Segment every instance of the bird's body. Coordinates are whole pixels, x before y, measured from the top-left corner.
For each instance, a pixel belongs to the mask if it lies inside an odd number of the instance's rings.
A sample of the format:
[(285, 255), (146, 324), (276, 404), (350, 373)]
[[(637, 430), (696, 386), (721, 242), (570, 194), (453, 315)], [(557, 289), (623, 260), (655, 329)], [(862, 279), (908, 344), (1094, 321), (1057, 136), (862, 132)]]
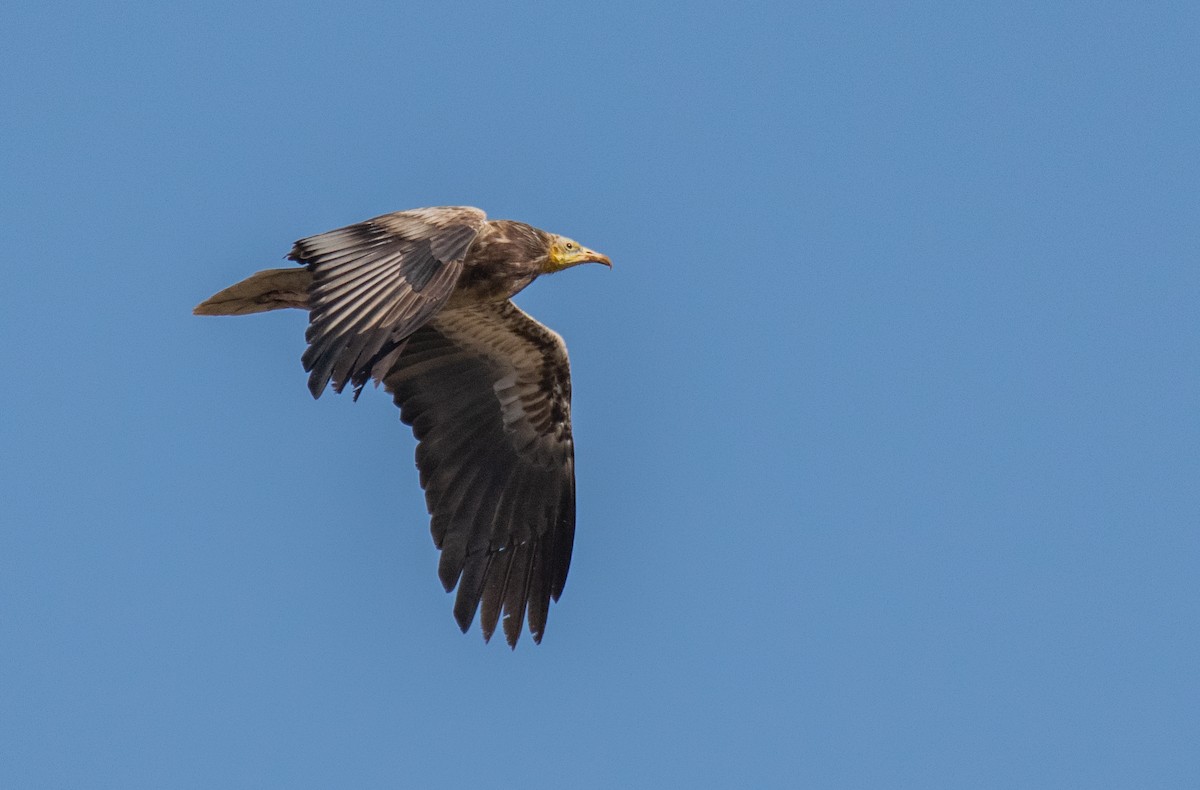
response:
[(372, 378), (390, 391), (418, 440), (417, 461), (436, 546), (442, 551), (438, 574), (447, 591), (458, 587), (454, 616), (465, 632), (479, 608), (485, 640), (490, 638), (502, 613), (508, 644), (515, 645), (527, 610), (534, 641), (542, 639), (550, 599), (559, 599), (569, 566), (575, 526), (574, 448), (571, 430), (569, 365), (563, 340), (508, 301), (540, 275), (590, 261), (611, 265), (608, 259), (567, 239), (512, 220), (487, 221), (483, 211), (467, 207), (441, 207), (398, 212), (297, 241), (289, 257), (305, 267), (262, 271), (216, 294), (196, 308), (197, 315), (229, 315), (293, 307), (309, 310), (308, 346), (302, 358), (314, 397), (331, 384), (338, 393), (350, 382), (357, 392)]
[(549, 234), (520, 222), (503, 220), (486, 222), (476, 237), (464, 261), (464, 267), (447, 307), (452, 308), (471, 304), (507, 300), (522, 290), (541, 274), (539, 257), (544, 258)]

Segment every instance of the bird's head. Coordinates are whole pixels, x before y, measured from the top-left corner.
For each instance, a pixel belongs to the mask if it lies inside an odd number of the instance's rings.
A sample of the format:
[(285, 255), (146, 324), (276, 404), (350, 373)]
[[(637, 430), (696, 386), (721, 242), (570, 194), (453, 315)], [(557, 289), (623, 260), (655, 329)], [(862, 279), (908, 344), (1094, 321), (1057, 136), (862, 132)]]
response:
[(551, 273), (584, 263), (600, 263), (611, 268), (612, 264), (608, 257), (585, 247), (573, 240), (560, 235), (552, 235), (547, 256), (546, 273)]

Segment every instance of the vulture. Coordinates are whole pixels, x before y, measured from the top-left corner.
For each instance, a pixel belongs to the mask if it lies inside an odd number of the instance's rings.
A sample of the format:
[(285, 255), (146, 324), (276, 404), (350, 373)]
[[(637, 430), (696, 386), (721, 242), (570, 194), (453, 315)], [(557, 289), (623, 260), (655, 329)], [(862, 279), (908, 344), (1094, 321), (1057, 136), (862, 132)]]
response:
[(510, 299), (539, 276), (589, 262), (612, 267), (609, 258), (570, 239), (514, 220), (488, 220), (482, 210), (471, 207), (434, 207), (395, 212), (297, 241), (287, 257), (300, 266), (262, 271), (215, 294), (193, 309), (196, 315), (241, 315), (285, 308), (306, 309), (309, 315), (303, 364), (311, 394), (318, 398), (329, 384), (339, 394), (349, 383), (356, 399), (368, 380), (384, 386), (417, 439), (416, 463), (427, 506), (433, 540), (440, 553), (438, 576), (447, 593), (458, 588), (452, 613), (465, 634), (479, 611), (484, 640), (489, 641), (500, 621), (508, 644), (515, 648), (525, 620), (535, 644), (543, 637), (551, 599), (558, 601), (567, 578), (575, 531), (574, 449), (570, 415), (571, 389), (567, 351), (562, 338), (518, 308)]

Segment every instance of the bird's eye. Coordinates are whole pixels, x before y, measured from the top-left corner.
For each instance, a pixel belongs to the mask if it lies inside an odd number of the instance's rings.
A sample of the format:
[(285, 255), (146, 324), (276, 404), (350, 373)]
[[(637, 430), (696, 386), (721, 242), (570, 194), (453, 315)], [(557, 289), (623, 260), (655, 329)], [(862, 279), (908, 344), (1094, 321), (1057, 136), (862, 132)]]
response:
[(569, 242), (565, 245), (565, 249), (569, 250), (573, 250), (575, 247), (574, 243)]

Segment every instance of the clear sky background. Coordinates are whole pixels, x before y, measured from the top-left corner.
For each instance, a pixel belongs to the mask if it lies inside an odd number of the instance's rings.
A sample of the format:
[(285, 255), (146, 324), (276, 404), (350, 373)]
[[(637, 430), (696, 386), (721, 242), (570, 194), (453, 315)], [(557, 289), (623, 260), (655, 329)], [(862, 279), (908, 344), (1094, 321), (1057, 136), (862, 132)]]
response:
[[(1200, 13), (1194, 3), (478, 4), (33, 3), (0, 9), (0, 247), (3, 251), (0, 452), (0, 787), (1200, 787), (1200, 328), (1200, 97)], [(616, 268), (585, 267), (534, 283), (517, 302), (568, 340), (574, 368), (579, 524), (570, 580), (540, 646), (459, 634), (439, 581), (409, 434), (383, 391), (312, 400), (300, 364), (306, 316), (296, 311), (235, 319), (193, 318), (195, 303), (257, 269), (279, 265), (295, 239), (400, 208), (463, 203), (571, 236), (612, 256)]]

